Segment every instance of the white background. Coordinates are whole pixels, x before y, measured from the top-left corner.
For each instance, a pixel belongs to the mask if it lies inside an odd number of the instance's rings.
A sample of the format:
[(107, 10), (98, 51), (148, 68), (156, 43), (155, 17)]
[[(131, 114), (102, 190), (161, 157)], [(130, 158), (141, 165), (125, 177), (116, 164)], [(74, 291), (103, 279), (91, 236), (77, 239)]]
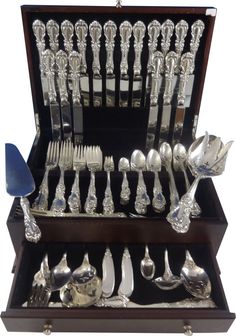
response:
[[(1, 227), (0, 242), (1, 249), (0, 258), (1, 266), (0, 299), (0, 311), (5, 310), (12, 280), (11, 268), (14, 260), (14, 253), (6, 226), (6, 220), (13, 199), (5, 193), (4, 166), (4, 142), (11, 142), (17, 145), (26, 160), (34, 139), (35, 131), (31, 95), (22, 26), (20, 8), (23, 2), (14, 0), (1, 1), (0, 24), (0, 59), (1, 92), (0, 119), (1, 166), (0, 173), (1, 202), (0, 213), (1, 219), (0, 223)], [(159, 5), (188, 6), (215, 6), (218, 10), (203, 96), (197, 135), (201, 135), (207, 130), (211, 133), (222, 137), (223, 141), (235, 140), (235, 102), (236, 88), (235, 81), (236, 77), (235, 54), (236, 26), (235, 22), (236, 2), (227, 0), (191, 1), (156, 1), (152, 0), (144, 1), (126, 0), (123, 5), (144, 5), (155, 6)], [(221, 276), (229, 306), (232, 312), (236, 312), (235, 275), (236, 232), (235, 213), (235, 190), (236, 186), (233, 174), (236, 154), (236, 144), (234, 144), (229, 155), (225, 173), (221, 176), (214, 179), (215, 184), (227, 218), (229, 225), (217, 257), (221, 270)], [(50, 4), (45, 1), (27, 1), (25, 4), (48, 4), (95, 5), (99, 3), (94, 0), (83, 2), (73, 1), (51, 0)], [(229, 330), (228, 335), (236, 336), (236, 321)], [(0, 336), (8, 334), (0, 321)], [(102, 5), (114, 5), (113, 1), (103, 0)]]

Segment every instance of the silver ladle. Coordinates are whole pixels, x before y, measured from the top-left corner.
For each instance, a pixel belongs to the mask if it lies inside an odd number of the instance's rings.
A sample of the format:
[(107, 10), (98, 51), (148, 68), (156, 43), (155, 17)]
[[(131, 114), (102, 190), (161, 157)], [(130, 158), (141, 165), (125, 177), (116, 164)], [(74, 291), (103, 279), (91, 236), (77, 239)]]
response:
[(148, 246), (146, 244), (145, 249), (145, 253), (144, 257), (141, 261), (140, 266), (140, 270), (143, 277), (147, 280), (152, 280), (154, 276), (156, 267), (154, 261), (150, 258)]

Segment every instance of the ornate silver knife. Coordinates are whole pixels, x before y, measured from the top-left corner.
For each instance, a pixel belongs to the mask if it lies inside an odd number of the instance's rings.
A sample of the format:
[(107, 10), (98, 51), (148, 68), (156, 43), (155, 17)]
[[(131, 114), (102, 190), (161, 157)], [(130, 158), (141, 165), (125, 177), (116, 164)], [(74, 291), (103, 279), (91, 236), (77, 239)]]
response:
[(141, 55), (143, 47), (143, 39), (145, 35), (146, 28), (145, 24), (141, 21), (138, 21), (134, 24), (133, 28), (134, 44), (135, 58), (133, 68), (133, 79), (132, 100), (132, 106), (135, 107), (140, 107), (141, 103), (142, 93), (142, 81), (141, 68), (142, 70), (141, 63)]
[(73, 41), (74, 27), (72, 23), (68, 20), (64, 20), (61, 25), (61, 30), (64, 40), (63, 40), (65, 51), (69, 54), (73, 49)]
[(89, 78), (87, 72), (86, 51), (87, 44), (86, 39), (88, 31), (88, 26), (86, 22), (81, 19), (76, 22), (75, 27), (75, 31), (77, 38), (77, 44), (78, 50), (81, 55), (81, 60), (80, 75), (80, 79), (81, 95), (83, 99), (83, 105), (85, 106), (89, 106)]
[(164, 56), (165, 57), (169, 50), (170, 49), (171, 39), (172, 36), (174, 31), (174, 24), (172, 21), (168, 19), (162, 24), (161, 29), (162, 40), (161, 41), (161, 49)]
[(46, 29), (45, 24), (41, 21), (36, 19), (33, 23), (32, 27), (36, 40), (36, 45), (38, 50), (39, 58), (39, 65), (41, 81), (42, 89), (44, 104), (45, 106), (49, 104), (48, 94), (48, 90), (47, 79), (45, 74), (43, 70), (42, 61), (42, 53), (45, 49), (45, 37)]
[(176, 72), (179, 72), (180, 69), (179, 68), (180, 59), (184, 48), (185, 43), (185, 39), (187, 35), (188, 29), (188, 23), (184, 20), (182, 20), (178, 22), (175, 27), (175, 38), (176, 36), (175, 43), (175, 52), (177, 53), (178, 57), (178, 65), (176, 69)]
[(60, 102), (61, 112), (62, 124), (64, 140), (70, 138), (71, 140), (72, 136), (72, 127), (71, 116), (70, 105), (68, 100), (67, 79), (67, 74), (68, 58), (66, 52), (62, 50), (59, 50), (56, 54), (56, 61), (58, 76), (58, 82), (59, 90)]
[(117, 28), (116, 24), (112, 21), (110, 20), (104, 24), (104, 34), (106, 38), (105, 47), (106, 45), (106, 99), (106, 105), (109, 106), (115, 106), (115, 84), (114, 65), (114, 61), (113, 56), (115, 44), (115, 39)]
[[(194, 68), (194, 57), (192, 53), (189, 52), (182, 55), (180, 63), (180, 78), (178, 94), (177, 99), (177, 107), (175, 117), (173, 136), (173, 142), (180, 141), (182, 134), (184, 122), (185, 114), (186, 107), (189, 107), (190, 103), (190, 98), (188, 102), (186, 100), (186, 96), (187, 92), (186, 92), (188, 81), (190, 76), (193, 72)], [(189, 93), (188, 97), (191, 98), (191, 93)]]
[(146, 144), (146, 149), (148, 150), (154, 147), (156, 128), (157, 127), (158, 113), (159, 108), (158, 103), (158, 99), (161, 85), (162, 81), (162, 75), (164, 68), (164, 57), (162, 52), (158, 51), (156, 51), (153, 55), (153, 61), (154, 73), (152, 73), (151, 82), (150, 104), (147, 135)]
[(165, 88), (163, 96), (163, 107), (161, 124), (160, 135), (160, 142), (164, 141), (168, 139), (170, 123), (172, 106), (171, 104), (174, 90), (174, 82), (173, 84), (174, 79), (174, 75), (176, 68), (177, 64), (178, 56), (173, 50), (166, 55), (165, 60)]
[(154, 71), (154, 64), (153, 55), (157, 48), (159, 34), (160, 34), (161, 27), (160, 23), (156, 20), (154, 20), (149, 23), (148, 28), (149, 41), (148, 42), (149, 56), (147, 65), (147, 69), (146, 88), (146, 96), (150, 93), (151, 85), (152, 74)]
[(72, 51), (69, 55), (69, 67), (70, 75), (72, 83), (72, 90), (73, 112), (73, 120), (74, 140), (74, 144), (77, 144), (82, 143), (83, 139), (83, 111), (81, 102), (80, 85), (80, 73), (81, 61), (82, 57), (81, 56), (78, 52), (74, 51)]
[(55, 56), (53, 52), (49, 49), (46, 50), (42, 52), (42, 62), (43, 70), (46, 75), (47, 80), (48, 84), (48, 94), (50, 106), (51, 127), (52, 133), (52, 139), (55, 140), (61, 140), (61, 131), (60, 110), (59, 105), (57, 101), (57, 96), (55, 86)]
[(59, 35), (59, 26), (56, 21), (51, 19), (51, 20), (48, 21), (46, 25), (47, 33), (47, 34), (49, 38), (49, 45), (51, 50), (55, 53), (58, 51), (59, 47), (59, 43), (58, 39)]
[(102, 31), (102, 27), (98, 21), (93, 21), (89, 26), (89, 31), (91, 38), (92, 49), (93, 55), (93, 62), (92, 66), (93, 72), (93, 104), (96, 108), (97, 107), (102, 105), (102, 78), (100, 72), (100, 58), (99, 60), (100, 52), (100, 40)]
[(120, 75), (120, 96), (119, 103), (120, 107), (127, 107), (128, 105), (129, 91), (129, 85), (128, 64), (128, 56), (130, 45), (130, 39), (132, 32), (132, 26), (130, 22), (129, 21), (126, 21), (122, 22), (119, 28), (120, 35), (121, 41), (121, 52)]

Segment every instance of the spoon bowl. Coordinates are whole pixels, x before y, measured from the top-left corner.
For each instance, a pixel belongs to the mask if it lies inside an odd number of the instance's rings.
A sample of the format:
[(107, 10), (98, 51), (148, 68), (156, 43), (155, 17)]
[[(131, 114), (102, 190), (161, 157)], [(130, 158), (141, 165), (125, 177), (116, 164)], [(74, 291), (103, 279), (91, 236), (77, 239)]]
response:
[(140, 270), (143, 277), (147, 280), (152, 280), (154, 276), (155, 272), (155, 265), (154, 261), (150, 258), (148, 246), (146, 244), (145, 249), (145, 255), (143, 259), (141, 261), (140, 266)]
[(67, 264), (67, 255), (68, 254), (64, 253), (62, 258), (58, 265), (57, 265), (51, 269), (50, 274), (50, 287), (52, 291), (54, 291), (58, 290), (64, 286), (69, 280), (71, 277), (72, 272), (71, 271)]
[(96, 268), (91, 265), (90, 266), (89, 260), (88, 253), (85, 253), (84, 258), (82, 264), (78, 268), (73, 271), (72, 276), (73, 282), (77, 284), (84, 284), (88, 282), (94, 277), (95, 277), (97, 273)]

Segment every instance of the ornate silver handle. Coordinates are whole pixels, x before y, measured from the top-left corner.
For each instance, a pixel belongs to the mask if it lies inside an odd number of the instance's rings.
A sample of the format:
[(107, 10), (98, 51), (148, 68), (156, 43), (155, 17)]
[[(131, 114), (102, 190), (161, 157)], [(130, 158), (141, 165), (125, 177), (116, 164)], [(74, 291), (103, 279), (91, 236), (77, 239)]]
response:
[(83, 20), (81, 19), (77, 21), (75, 25), (75, 32), (77, 36), (77, 45), (79, 52), (81, 55), (81, 66), (80, 70), (82, 74), (86, 73), (87, 72), (86, 53), (86, 48), (87, 44), (86, 39), (88, 30), (88, 26), (86, 22)]
[(52, 204), (50, 211), (52, 211), (53, 212), (55, 216), (60, 216), (64, 212), (66, 207), (65, 192), (64, 172), (64, 171), (64, 168), (60, 167), (60, 172), (61, 170), (60, 177), (56, 190), (55, 197)]
[(42, 64), (43, 70), (46, 75), (46, 76), (48, 83), (48, 94), (50, 103), (52, 103), (56, 102), (57, 94), (56, 95), (55, 82), (55, 57), (54, 52), (48, 49), (42, 52)]
[(89, 26), (89, 31), (91, 38), (92, 47), (93, 55), (93, 65), (92, 63), (93, 74), (96, 76), (100, 76), (100, 61), (99, 57), (100, 51), (100, 40), (102, 31), (102, 27), (99, 22), (95, 21), (93, 21)]
[(80, 213), (81, 211), (81, 204), (80, 195), (79, 178), (79, 172), (80, 171), (76, 170), (74, 184), (73, 182), (71, 193), (68, 199), (68, 202), (70, 210), (73, 213)]
[(113, 55), (115, 43), (115, 39), (117, 28), (116, 24), (112, 21), (110, 20), (104, 24), (104, 34), (106, 38), (106, 44), (105, 42), (107, 56), (106, 65), (106, 73), (112, 75), (114, 70), (114, 64)]
[(59, 26), (56, 21), (52, 20), (49, 20), (46, 25), (47, 33), (49, 37), (49, 43), (50, 47), (53, 52), (57, 52), (59, 47), (58, 37), (59, 35)]
[(123, 178), (121, 187), (120, 198), (120, 203), (123, 205), (128, 204), (130, 197), (131, 192), (129, 186), (129, 181), (128, 183), (127, 174), (125, 170), (123, 173)]
[(205, 26), (203, 22), (204, 21), (198, 20), (196, 22), (195, 21), (191, 27), (191, 35), (192, 37), (190, 43), (190, 51), (193, 55), (195, 59), (195, 57), (199, 47), (200, 41), (201, 38), (204, 30)]
[(107, 171), (107, 184), (105, 192), (105, 196), (103, 202), (103, 213), (106, 214), (112, 214), (114, 211), (114, 205), (112, 193), (111, 188), (110, 175), (110, 171)]
[(40, 69), (42, 72), (42, 68), (41, 61), (42, 63), (41, 57), (42, 53), (45, 49), (45, 35), (46, 29), (45, 25), (42, 21), (38, 20), (35, 20), (33, 23), (32, 27), (36, 40), (36, 45), (39, 53)]
[(39, 188), (39, 193), (33, 204), (32, 208), (38, 210), (44, 211), (48, 209), (48, 197), (49, 193), (48, 184), (48, 178), (49, 170), (51, 170), (47, 167), (45, 171), (43, 179), (41, 184)]
[(135, 209), (138, 214), (146, 214), (147, 210), (147, 205), (151, 204), (150, 203), (150, 199), (147, 193), (146, 186), (144, 180), (142, 171), (140, 170), (138, 173), (138, 182), (136, 194), (135, 205)]
[(56, 57), (56, 63), (58, 71), (58, 83), (60, 96), (61, 102), (68, 102), (68, 97), (67, 84), (67, 70), (68, 60), (66, 52), (65, 52), (62, 50), (61, 50), (57, 52)]
[(91, 170), (90, 175), (90, 183), (88, 193), (85, 204), (85, 212), (88, 214), (94, 214), (95, 210), (96, 212), (97, 204), (96, 190), (95, 183), (95, 172)]
[(69, 62), (70, 74), (72, 82), (72, 98), (74, 105), (75, 103), (80, 104), (81, 97), (80, 92), (80, 87), (79, 80), (80, 76), (81, 56), (78, 52), (74, 51), (72, 51), (69, 55)]
[(162, 53), (163, 52), (157, 51), (153, 54), (153, 60), (154, 72), (152, 75), (151, 87), (150, 100), (150, 104), (153, 105), (157, 105), (158, 101), (158, 97), (160, 89), (160, 85), (161, 73), (163, 73), (164, 67), (164, 57)]
[(177, 98), (178, 104), (178, 106), (184, 105), (186, 96), (186, 86), (188, 82), (190, 74), (192, 74), (194, 69), (194, 57), (192, 53), (189, 52), (182, 55), (180, 63), (180, 76), (179, 89)]
[(178, 22), (175, 27), (175, 33), (176, 37), (175, 42), (175, 50), (178, 56), (179, 57), (180, 57), (183, 51), (184, 47), (185, 40), (188, 30), (189, 27), (187, 22), (184, 20), (182, 20)]
[(40, 240), (41, 236), (41, 232), (38, 226), (37, 226), (35, 218), (33, 216), (30, 211), (30, 205), (28, 199), (24, 197), (21, 197), (20, 200), (20, 204), (22, 208), (24, 216), (25, 234), (26, 241), (27, 240), (31, 242), (36, 243)]
[(68, 20), (64, 20), (61, 25), (61, 31), (64, 38), (64, 46), (67, 53), (68, 53), (72, 52), (73, 48), (73, 41), (74, 27), (72, 23)]
[(162, 24), (161, 29), (162, 40), (161, 41), (161, 49), (164, 55), (165, 57), (168, 51), (169, 51), (171, 39), (172, 36), (174, 31), (174, 23), (170, 20), (168, 19)]
[(121, 39), (121, 54), (122, 52), (121, 58), (120, 69), (121, 75), (127, 75), (128, 69), (128, 55), (130, 44), (130, 39), (132, 32), (132, 26), (130, 22), (129, 21), (125, 21), (123, 22), (122, 22), (119, 28), (120, 35)]
[(134, 25), (133, 28), (134, 44), (135, 58), (133, 67), (134, 75), (135, 76), (140, 76), (141, 70), (141, 55), (143, 47), (143, 39), (145, 35), (146, 28), (145, 24), (141, 21), (137, 21)]
[(154, 20), (149, 23), (148, 28), (149, 42), (148, 40), (149, 56), (147, 65), (147, 69), (148, 73), (150, 73), (154, 71), (154, 64), (153, 55), (156, 50), (158, 41), (159, 33), (160, 35), (161, 26), (159, 22), (160, 21)]
[(175, 52), (171, 51), (166, 55), (165, 62), (166, 66), (165, 71), (165, 89), (163, 97), (164, 103), (164, 105), (166, 105), (170, 104), (172, 99), (173, 93), (173, 80), (175, 71), (177, 64), (178, 56)]
[(162, 187), (160, 182), (158, 172), (155, 172), (154, 182), (153, 193), (152, 206), (154, 210), (154, 211), (159, 213), (165, 210), (166, 201), (162, 191)]

